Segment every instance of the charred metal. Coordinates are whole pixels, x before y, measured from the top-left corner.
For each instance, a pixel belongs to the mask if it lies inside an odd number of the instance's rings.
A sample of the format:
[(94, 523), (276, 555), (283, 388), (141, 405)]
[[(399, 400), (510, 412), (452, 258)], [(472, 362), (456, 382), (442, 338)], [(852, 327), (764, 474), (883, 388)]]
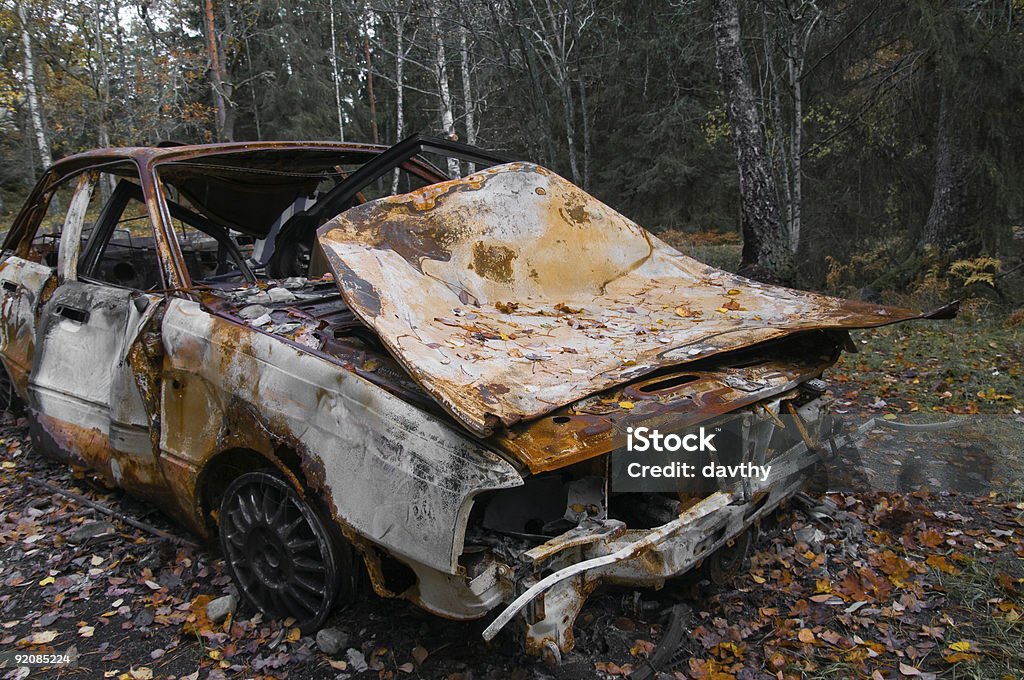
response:
[[(848, 331), (927, 316), (760, 284), (693, 261), (551, 171), (453, 142), (415, 137), (394, 146), (279, 142), (98, 150), (59, 161), (42, 177), (9, 231), (0, 263), (0, 359), (6, 384), (26, 410), (35, 448), (92, 469), (104, 481), (150, 500), (198, 534), (219, 540), (242, 594), (263, 610), (314, 629), (367, 580), (380, 597), (401, 597), (443, 617), (472, 620), (497, 612), (486, 639), (516, 620), (531, 653), (556, 657), (573, 646), (572, 623), (589, 595), (604, 582), (657, 587), (715, 555), (796, 491), (840, 437), (830, 415), (822, 375), (849, 345)], [(610, 482), (610, 461), (631, 426), (678, 431), (694, 426), (734, 428), (736, 464), (772, 464), (771, 479), (719, 480), (679, 493), (622, 493)], [(45, 219), (56, 192), (76, 187), (55, 233)], [(448, 156), (480, 168), (462, 179), (445, 177)]]

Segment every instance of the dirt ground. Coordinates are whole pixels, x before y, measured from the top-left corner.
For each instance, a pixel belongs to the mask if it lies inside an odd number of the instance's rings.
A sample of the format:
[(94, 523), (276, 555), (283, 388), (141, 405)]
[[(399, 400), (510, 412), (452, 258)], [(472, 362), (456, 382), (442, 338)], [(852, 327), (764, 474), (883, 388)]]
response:
[[(842, 460), (811, 494), (785, 507), (761, 527), (747, 563), (728, 584), (715, 584), (699, 571), (656, 592), (607, 588), (593, 596), (576, 623), (577, 647), (556, 670), (523, 655), (510, 633), (487, 645), (479, 636), (487, 622), (457, 623), (433, 617), (404, 602), (370, 597), (336, 613), (327, 625), (343, 630), (347, 644), (331, 659), (286, 622), (267, 621), (243, 604), (224, 624), (214, 625), (205, 617), (205, 602), (233, 591), (216, 547), (200, 545), (144, 502), (101, 489), (31, 450), (23, 423), (5, 418), (0, 433), (0, 651), (78, 651), (77, 669), (0, 669), (0, 678), (442, 678), (446, 679), (623, 677), (656, 661), (662, 678), (915, 677), (1024, 679), (1024, 494), (1020, 470), (1024, 423), (1013, 402), (985, 416), (964, 408), (912, 408), (898, 385), (885, 392), (859, 377), (857, 365), (848, 360), (837, 369), (836, 401), (855, 424), (867, 417), (934, 420), (967, 413), (963, 434), (907, 434), (879, 428), (858, 448), (841, 451)], [(31, 479), (69, 490), (172, 535), (155, 536), (41, 487)], [(74, 530), (94, 521), (111, 522), (116, 532), (100, 542), (72, 545)], [(670, 644), (670, 611), (685, 631), (680, 645)]]

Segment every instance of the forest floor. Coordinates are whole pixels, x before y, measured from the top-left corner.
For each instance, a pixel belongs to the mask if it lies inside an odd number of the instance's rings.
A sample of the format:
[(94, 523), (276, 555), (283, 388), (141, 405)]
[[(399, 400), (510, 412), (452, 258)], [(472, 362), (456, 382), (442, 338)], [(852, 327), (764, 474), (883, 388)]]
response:
[[(204, 603), (232, 589), (218, 551), (152, 535), (26, 481), (30, 477), (74, 492), (187, 540), (194, 540), (148, 505), (118, 493), (100, 491), (62, 466), (31, 452), (23, 422), (4, 421), (0, 435), (0, 651), (78, 650), (77, 669), (33, 670), (30, 677), (95, 678), (441, 678), (449, 680), (550, 677), (623, 677), (647, 664), (666, 634), (660, 613), (681, 602), (689, 631), (660, 678), (872, 677), (1024, 679), (1024, 366), (1024, 334), (1021, 326), (967, 318), (856, 333), (860, 354), (848, 355), (828, 374), (837, 408), (856, 424), (871, 416), (889, 420), (965, 419), (963, 436), (936, 433), (905, 436), (879, 429), (832, 471), (826, 496), (782, 508), (760, 533), (746, 569), (723, 587), (690, 575), (658, 592), (605, 588), (593, 596), (576, 623), (576, 648), (556, 671), (525, 657), (510, 634), (487, 644), (479, 638), (485, 622), (457, 623), (434, 617), (405, 602), (373, 598), (335, 614), (327, 624), (344, 630), (348, 643), (331, 659), (296, 628), (264, 619), (244, 605), (222, 625), (213, 625), (204, 615)], [(117, 533), (100, 544), (72, 545), (67, 538), (83, 522), (111, 521)], [(27, 671), (7, 669), (0, 678), (23, 678)]]

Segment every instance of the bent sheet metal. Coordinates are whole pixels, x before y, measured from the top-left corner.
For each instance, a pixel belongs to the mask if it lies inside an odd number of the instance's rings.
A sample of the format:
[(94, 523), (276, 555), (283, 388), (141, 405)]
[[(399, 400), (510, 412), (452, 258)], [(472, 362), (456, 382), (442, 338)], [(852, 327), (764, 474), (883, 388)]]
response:
[(346, 302), (379, 336), (417, 381), (471, 431), (485, 437), (500, 423), (506, 426), (550, 412), (555, 408), (657, 370), (811, 329), (872, 327), (923, 316), (915, 312), (844, 300), (760, 283), (705, 265), (684, 255), (569, 182), (543, 168), (528, 163), (513, 163), (352, 208), (319, 229), (319, 239)]

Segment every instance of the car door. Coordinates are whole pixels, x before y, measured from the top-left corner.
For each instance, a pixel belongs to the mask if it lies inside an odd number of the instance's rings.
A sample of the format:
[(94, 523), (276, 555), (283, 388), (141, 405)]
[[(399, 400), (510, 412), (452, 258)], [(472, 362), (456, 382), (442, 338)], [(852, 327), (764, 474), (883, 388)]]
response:
[(15, 395), (24, 398), (33, 355), (37, 312), (47, 287), (54, 279), (54, 271), (52, 267), (15, 256), (9, 256), (0, 263), (0, 334), (0, 355), (7, 373), (0, 378), (0, 403), (5, 408), (10, 407)]
[[(144, 492), (160, 489), (163, 485), (150, 432), (150, 411), (141, 393), (137, 373), (142, 369), (133, 350), (146, 326), (156, 317), (164, 296), (99, 278), (103, 273), (117, 270), (104, 255), (122, 245), (113, 239), (126, 203), (122, 192), (114, 191), (93, 227), (85, 251), (93, 254), (86, 271), (78, 271), (84, 230), (91, 200), (101, 179), (95, 172), (83, 176), (70, 204), (58, 251), (56, 288), (41, 309), (37, 325), (31, 377), (28, 384), (31, 433), (36, 444), (94, 469), (110, 482), (129, 490)], [(120, 264), (137, 269), (147, 255), (156, 258), (155, 248), (119, 254)]]

